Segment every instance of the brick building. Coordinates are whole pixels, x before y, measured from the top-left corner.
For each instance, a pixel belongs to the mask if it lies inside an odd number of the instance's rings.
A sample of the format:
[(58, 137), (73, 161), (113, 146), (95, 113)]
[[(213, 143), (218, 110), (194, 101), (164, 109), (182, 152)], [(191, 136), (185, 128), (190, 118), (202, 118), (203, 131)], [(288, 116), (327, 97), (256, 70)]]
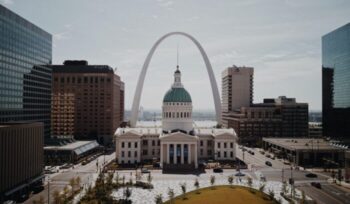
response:
[(113, 135), (122, 122), (124, 115), (124, 84), (118, 75), (114, 73), (113, 69), (106, 65), (88, 65), (88, 61), (65, 61), (63, 65), (51, 65), (53, 72), (52, 116), (52, 135), (57, 138), (68, 137), (73, 137), (79, 140), (96, 140), (103, 145), (111, 144)]

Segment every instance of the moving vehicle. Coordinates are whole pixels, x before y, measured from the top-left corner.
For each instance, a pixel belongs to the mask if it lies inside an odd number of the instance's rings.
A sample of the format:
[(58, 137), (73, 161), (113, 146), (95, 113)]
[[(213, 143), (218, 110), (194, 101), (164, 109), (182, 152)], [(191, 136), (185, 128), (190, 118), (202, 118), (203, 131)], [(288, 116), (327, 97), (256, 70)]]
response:
[(311, 186), (313, 186), (319, 189), (321, 189), (322, 188), (320, 183), (316, 182), (311, 182)]
[(141, 171), (141, 173), (150, 173), (150, 171), (146, 168), (142, 168)]
[(266, 161), (265, 164), (268, 166), (272, 166), (272, 163), (270, 161)]
[(213, 171), (215, 173), (222, 173), (223, 171), (223, 169), (218, 167), (216, 168), (214, 168)]
[(305, 174), (306, 177), (311, 178), (317, 178), (318, 176), (316, 174), (312, 173), (309, 173)]

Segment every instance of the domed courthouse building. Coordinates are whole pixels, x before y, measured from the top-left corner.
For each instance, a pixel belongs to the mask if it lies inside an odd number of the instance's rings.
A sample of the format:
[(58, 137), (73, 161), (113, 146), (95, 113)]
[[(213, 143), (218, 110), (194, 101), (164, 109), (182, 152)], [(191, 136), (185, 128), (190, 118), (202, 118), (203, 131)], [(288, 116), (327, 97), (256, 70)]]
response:
[(236, 135), (233, 129), (227, 129), (208, 127), (198, 128), (193, 126), (192, 111), (193, 108), (191, 96), (181, 82), (181, 74), (178, 65), (174, 75), (174, 82), (163, 98), (162, 113), (162, 127), (150, 127), (118, 128), (115, 135), (116, 147), (116, 159), (119, 164), (138, 164), (147, 161), (160, 162), (160, 165), (163, 170), (178, 169), (194, 169), (198, 168), (199, 161), (212, 160), (235, 160), (236, 156), (235, 149)]

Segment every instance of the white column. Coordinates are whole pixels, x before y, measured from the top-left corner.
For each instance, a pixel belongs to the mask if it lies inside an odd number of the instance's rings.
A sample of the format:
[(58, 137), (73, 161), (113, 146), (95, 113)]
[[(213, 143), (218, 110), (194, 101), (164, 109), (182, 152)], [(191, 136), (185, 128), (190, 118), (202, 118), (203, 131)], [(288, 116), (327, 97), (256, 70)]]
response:
[(191, 164), (192, 161), (191, 156), (191, 144), (188, 144), (188, 164)]
[(167, 164), (171, 163), (170, 162), (170, 145), (171, 144), (167, 143), (167, 148), (166, 152), (167, 156)]
[(177, 151), (177, 145), (178, 144), (174, 143), (174, 151), (173, 158), (174, 164), (177, 164), (177, 155), (176, 157)]
[(181, 164), (184, 164), (184, 144), (181, 144)]
[(163, 145), (161, 142), (160, 149), (160, 166), (162, 169), (163, 165)]
[(197, 153), (197, 144), (198, 143), (194, 144), (194, 158), (195, 168), (198, 168), (198, 164)]
[(137, 158), (139, 163), (140, 161), (141, 163), (141, 141), (138, 141), (138, 150), (137, 148), (138, 154), (137, 153), (138, 157), (139, 158)]

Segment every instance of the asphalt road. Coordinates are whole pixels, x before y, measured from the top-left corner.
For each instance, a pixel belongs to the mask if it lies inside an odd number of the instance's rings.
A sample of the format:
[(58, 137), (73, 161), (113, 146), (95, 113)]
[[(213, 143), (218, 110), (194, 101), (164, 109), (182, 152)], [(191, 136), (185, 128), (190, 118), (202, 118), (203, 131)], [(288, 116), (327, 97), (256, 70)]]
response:
[[(81, 178), (81, 185), (87, 184), (91, 184), (93, 180), (93, 177), (97, 175), (97, 170), (103, 167), (105, 162), (106, 165), (115, 158), (115, 153), (108, 155), (102, 155), (98, 157), (94, 160), (85, 165), (78, 164), (73, 167), (75, 168), (60, 170), (60, 172), (55, 174), (47, 175), (45, 183), (45, 187), (43, 191), (39, 193), (34, 195), (24, 202), (26, 204), (32, 204), (34, 200), (38, 200), (41, 196), (44, 198), (44, 202), (47, 203), (48, 199), (48, 188), (47, 181), (48, 175), (50, 178), (50, 201), (53, 202), (53, 197), (52, 195), (54, 191), (62, 191), (65, 186), (69, 184), (69, 180), (78, 176)], [(98, 167), (96, 165), (98, 160)]]

